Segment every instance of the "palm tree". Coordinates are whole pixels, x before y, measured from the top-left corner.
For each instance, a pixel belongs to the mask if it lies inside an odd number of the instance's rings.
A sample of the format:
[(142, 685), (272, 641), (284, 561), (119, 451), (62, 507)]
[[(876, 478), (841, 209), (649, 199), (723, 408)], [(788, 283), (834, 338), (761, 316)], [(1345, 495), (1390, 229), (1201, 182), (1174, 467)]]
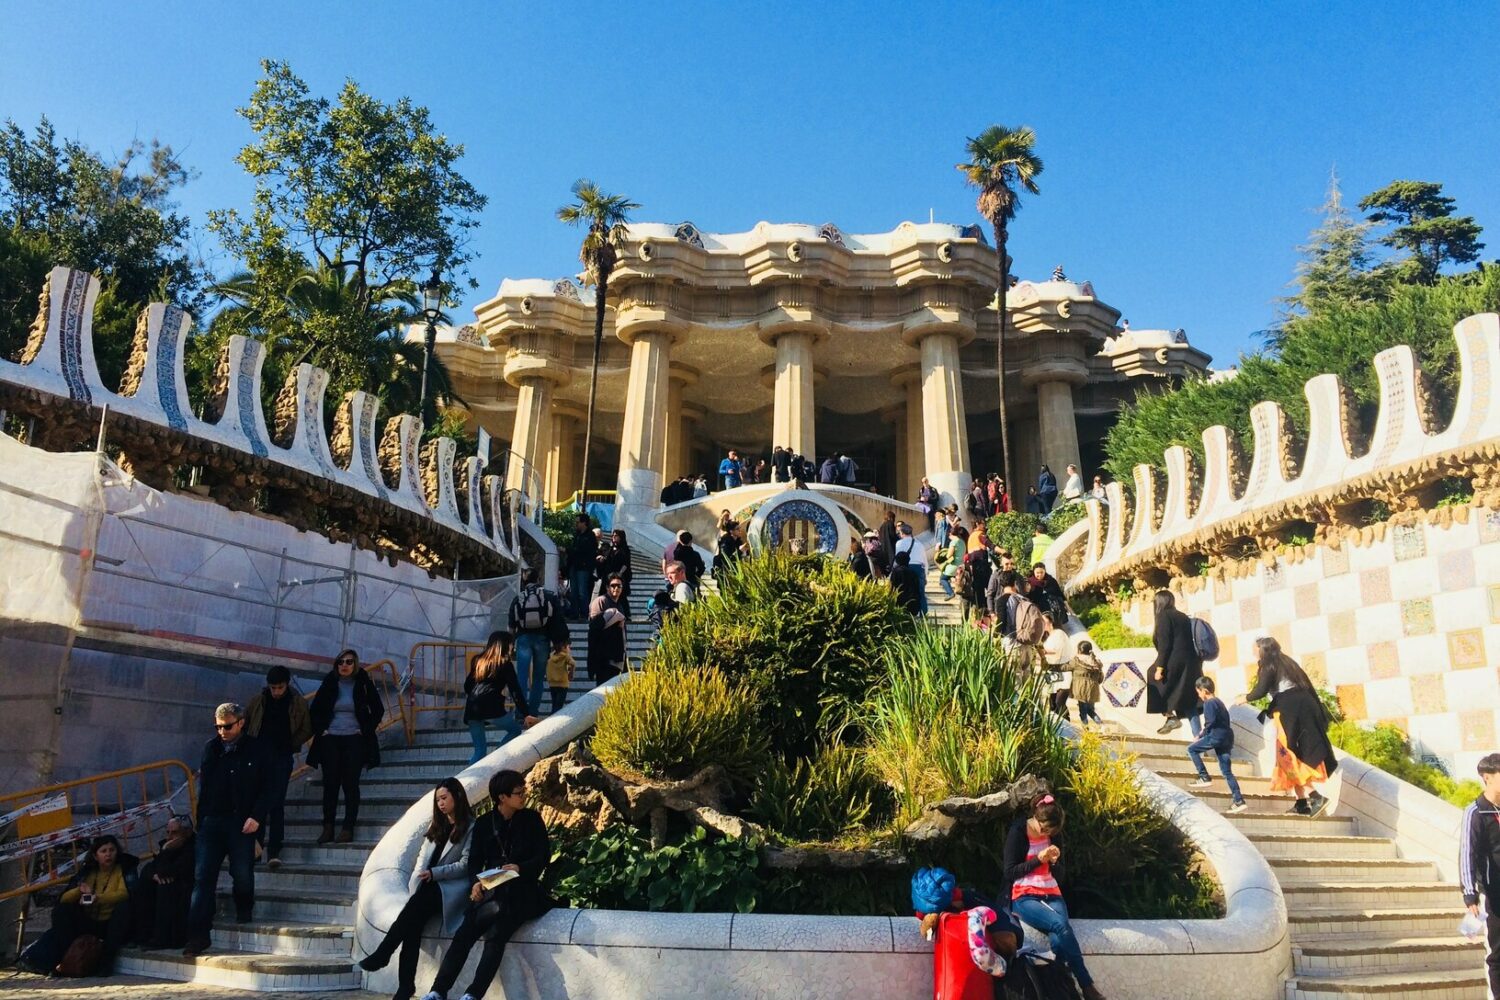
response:
[(625, 240), (629, 213), (641, 206), (622, 195), (607, 195), (591, 180), (579, 178), (570, 189), (576, 201), (557, 210), (558, 219), (570, 225), (588, 227), (578, 257), (584, 266), (584, 283), (595, 287), (595, 327), (580, 490), (580, 510), (587, 512), (587, 487), (596, 402), (598, 372), (602, 345), (608, 281), (617, 259), (618, 249)]
[(978, 191), (977, 210), (992, 226), (998, 258), (998, 276), (997, 288), (999, 331), (997, 339), (997, 369), (1003, 476), (1012, 497), (1016, 496), (1017, 483), (1012, 477), (1005, 377), (1005, 335), (1007, 319), (1008, 261), (1007, 249), (1008, 227), (1019, 209), (1017, 185), (1034, 194), (1040, 194), (1034, 178), (1043, 171), (1043, 162), (1034, 153), (1035, 133), (1028, 125), (1015, 130), (995, 124), (976, 137), (968, 139), (966, 148), (971, 160), (955, 165)]

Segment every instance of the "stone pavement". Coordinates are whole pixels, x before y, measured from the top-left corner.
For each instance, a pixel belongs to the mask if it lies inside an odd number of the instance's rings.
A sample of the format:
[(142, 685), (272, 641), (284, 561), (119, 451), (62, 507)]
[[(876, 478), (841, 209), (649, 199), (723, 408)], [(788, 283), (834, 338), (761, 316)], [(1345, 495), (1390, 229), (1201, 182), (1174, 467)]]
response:
[[(130, 976), (117, 976), (81, 979), (51, 979), (43, 976), (23, 972), (19, 973), (0, 973), (0, 996), (7, 1000), (156, 1000), (161, 997), (170, 1000), (228, 1000), (250, 996), (242, 989), (146, 979)], [(337, 991), (333, 992), (291, 992), (274, 994), (276, 1000), (385, 1000), (386, 995), (363, 991)]]

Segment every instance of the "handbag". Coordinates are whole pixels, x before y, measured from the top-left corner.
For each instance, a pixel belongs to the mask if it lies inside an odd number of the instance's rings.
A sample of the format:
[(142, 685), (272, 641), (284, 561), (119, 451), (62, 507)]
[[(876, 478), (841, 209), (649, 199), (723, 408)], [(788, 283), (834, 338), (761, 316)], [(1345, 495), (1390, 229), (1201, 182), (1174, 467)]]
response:
[(98, 968), (102, 959), (104, 947), (102, 940), (95, 935), (86, 933), (80, 935), (73, 941), (56, 967), (56, 975), (64, 977), (85, 977), (92, 976)]
[(1149, 680), (1146, 686), (1146, 714), (1166, 714), (1168, 709), (1165, 682)]

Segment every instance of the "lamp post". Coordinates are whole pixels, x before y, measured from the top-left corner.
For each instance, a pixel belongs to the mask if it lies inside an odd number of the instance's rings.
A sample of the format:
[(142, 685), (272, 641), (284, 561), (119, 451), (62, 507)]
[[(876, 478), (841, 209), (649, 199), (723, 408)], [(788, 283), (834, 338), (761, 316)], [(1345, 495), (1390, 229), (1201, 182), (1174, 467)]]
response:
[(428, 412), (429, 377), (436, 338), (436, 322), (441, 317), (442, 294), (442, 285), (439, 272), (435, 269), (429, 280), (421, 288), (423, 304), (422, 314), (425, 320), (425, 332), (423, 362), (419, 401), (419, 418), (424, 429), (429, 425)]

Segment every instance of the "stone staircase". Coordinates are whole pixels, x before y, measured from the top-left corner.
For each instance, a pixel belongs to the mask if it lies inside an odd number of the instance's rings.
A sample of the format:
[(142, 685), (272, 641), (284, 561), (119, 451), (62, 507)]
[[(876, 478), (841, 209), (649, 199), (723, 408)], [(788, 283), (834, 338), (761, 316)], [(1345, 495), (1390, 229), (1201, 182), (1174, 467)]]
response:
[[(1269, 777), (1259, 776), (1255, 761), (1235, 757), (1235, 772), (1249, 809), (1227, 817), (1267, 859), (1278, 877), (1287, 905), (1294, 975), (1285, 985), (1285, 1000), (1476, 1000), (1486, 995), (1484, 946), (1455, 933), (1464, 910), (1455, 884), (1441, 880), (1431, 862), (1402, 858), (1397, 843), (1383, 837), (1360, 835), (1356, 819), (1324, 813), (1313, 818), (1287, 814), (1293, 800), (1284, 793), (1271, 793)], [(1232, 803), (1216, 764), (1205, 758), (1213, 786), (1192, 788), (1197, 776), (1187, 755), (1185, 729), (1183, 737), (1123, 734), (1123, 750), (1137, 755), (1137, 762), (1196, 795), (1221, 813)]]

